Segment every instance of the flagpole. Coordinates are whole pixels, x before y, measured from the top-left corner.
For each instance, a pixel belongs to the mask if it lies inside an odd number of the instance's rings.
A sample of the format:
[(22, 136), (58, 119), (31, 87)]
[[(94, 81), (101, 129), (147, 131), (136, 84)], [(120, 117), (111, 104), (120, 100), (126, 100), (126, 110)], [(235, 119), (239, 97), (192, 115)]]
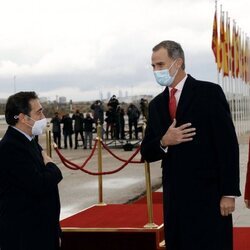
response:
[[(220, 47), (221, 53), (220, 53), (222, 57), (221, 58), (221, 66), (222, 82), (222, 88), (224, 92), (225, 93), (226, 93), (225, 89), (224, 68), (224, 43), (225, 41), (222, 41), (220, 39)], [(220, 25), (222, 25), (223, 24), (223, 27), (220, 27), (220, 36), (221, 34), (221, 30), (222, 32), (221, 28), (223, 28), (223, 35), (225, 36), (224, 32), (224, 12), (222, 10), (222, 4), (219, 6), (221, 7), (220, 18), (221, 18)], [(224, 36), (224, 40), (225, 40), (225, 38)], [(223, 19), (223, 22), (222, 21)]]
[[(220, 51), (219, 45), (219, 41), (217, 41), (217, 49), (216, 47), (217, 53), (217, 82), (220, 86), (220, 73), (218, 65), (219, 66), (218, 62), (219, 64), (218, 60), (220, 60), (220, 54), (219, 49)], [(215, 0), (215, 9), (217, 15), (217, 2), (219, 1)], [(218, 17), (217, 20), (217, 24), (219, 23), (218, 21)], [(217, 30), (217, 36), (218, 34), (218, 28)], [(218, 38), (216, 39), (219, 39), (219, 35)]]
[[(219, 71), (219, 66), (218, 62), (219, 58), (219, 48), (218, 33), (218, 25), (217, 10), (217, 2), (219, 1), (215, 0), (215, 10), (216, 20), (214, 20), (216, 23), (216, 39), (215, 43), (216, 41), (215, 47), (216, 45), (216, 54), (215, 56), (216, 60), (217, 76), (217, 84), (221, 85), (220, 84), (220, 81), (219, 76), (220, 72)], [(212, 35), (214, 36), (214, 34)], [(214, 37), (212, 38), (214, 39)]]
[(228, 93), (230, 97), (231, 83), (231, 34), (230, 30), (231, 28), (230, 21), (230, 17), (228, 15), (228, 11), (227, 13), (227, 48), (228, 56), (227, 54), (228, 62), (227, 60), (228, 67), (227, 65), (228, 69)]

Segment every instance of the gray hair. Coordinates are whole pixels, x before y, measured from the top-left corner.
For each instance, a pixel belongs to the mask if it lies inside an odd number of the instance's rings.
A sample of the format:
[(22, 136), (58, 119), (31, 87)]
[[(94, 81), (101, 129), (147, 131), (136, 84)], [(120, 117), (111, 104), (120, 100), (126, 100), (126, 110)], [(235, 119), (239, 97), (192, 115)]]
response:
[(185, 69), (185, 59), (184, 52), (180, 44), (174, 41), (168, 40), (166, 40), (161, 42), (152, 48), (153, 52), (155, 52), (162, 48), (166, 49), (170, 58), (173, 59), (181, 58), (183, 61), (183, 63), (181, 67), (184, 71)]

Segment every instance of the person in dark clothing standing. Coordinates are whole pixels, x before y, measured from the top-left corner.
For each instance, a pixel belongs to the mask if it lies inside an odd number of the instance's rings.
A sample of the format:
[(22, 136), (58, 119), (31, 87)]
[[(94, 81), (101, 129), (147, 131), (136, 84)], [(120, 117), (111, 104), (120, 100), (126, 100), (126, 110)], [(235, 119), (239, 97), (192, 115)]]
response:
[(124, 120), (125, 113), (124, 109), (118, 106), (119, 107), (118, 110), (119, 123), (120, 125), (119, 127), (120, 139), (125, 139), (125, 118)]
[(100, 100), (96, 100), (91, 106), (91, 110), (93, 111), (93, 117), (96, 124), (96, 129), (98, 125), (98, 120), (100, 123), (102, 127), (104, 120), (104, 111), (103, 104)]
[(93, 130), (93, 126), (94, 120), (91, 116), (89, 112), (88, 114), (87, 112), (86, 117), (84, 120), (85, 136), (85, 140), (84, 149), (87, 149), (87, 145), (89, 144), (89, 148), (92, 149)]
[(118, 100), (114, 94), (110, 99), (108, 103), (109, 104), (107, 105), (112, 107), (114, 111), (116, 111), (119, 104), (120, 104)]
[(73, 127), (73, 123), (72, 118), (68, 115), (70, 114), (65, 114), (63, 117), (61, 123), (62, 121), (63, 127), (64, 143), (64, 147), (66, 150), (68, 146), (67, 142), (67, 138), (69, 138), (69, 145), (72, 150), (73, 145), (72, 141)]
[(54, 164), (52, 159), (44, 152), (39, 144), (33, 139), (35, 135), (41, 135), (46, 125), (46, 119), (43, 113), (43, 109), (35, 92), (19, 92), (9, 97), (7, 101), (5, 113), (6, 122), (9, 126), (4, 136), (0, 142), (0, 157), (1, 161), (0, 168), (0, 250), (58, 250), (60, 243), (60, 235), (61, 231), (59, 222), (60, 206), (59, 194), (57, 185), (62, 179), (62, 175), (60, 169)]
[(61, 149), (61, 118), (59, 117), (59, 113), (57, 112), (55, 112), (55, 116), (51, 119), (50, 123), (52, 123), (52, 127), (53, 139), (56, 144), (57, 144), (59, 149)]
[(110, 134), (110, 138), (113, 139), (114, 137), (114, 125), (115, 119), (113, 110), (112, 106), (108, 105), (108, 110), (107, 110), (105, 115), (106, 115), (105, 121), (106, 123), (106, 139), (109, 139), (109, 132)]
[(132, 139), (132, 127), (134, 127), (135, 137), (135, 139), (138, 139), (138, 121), (140, 116), (140, 112), (138, 108), (133, 104), (131, 103), (128, 108), (127, 112), (129, 123), (129, 138)]
[(140, 109), (143, 116), (143, 119), (144, 117), (147, 121), (148, 117), (148, 101), (146, 99), (142, 98), (141, 97), (140, 105)]
[(143, 159), (149, 162), (162, 160), (163, 182), (164, 224), (166, 249), (171, 250), (233, 250), (233, 242), (232, 214), (235, 209), (235, 197), (240, 196), (239, 183), (239, 150), (238, 143), (228, 104), (222, 89), (218, 84), (197, 80), (185, 73), (185, 61), (184, 52), (180, 44), (173, 41), (163, 41), (154, 47), (151, 59), (153, 70), (158, 85), (165, 86), (165, 90), (154, 98), (149, 105), (149, 112), (145, 136), (141, 145), (141, 152)]
[(80, 134), (81, 139), (84, 146), (83, 126), (84, 119), (84, 115), (83, 114), (78, 111), (80, 110), (76, 110), (75, 114), (72, 117), (73, 122), (74, 120), (74, 125), (75, 141), (75, 147), (73, 148), (77, 149), (78, 145), (78, 134)]

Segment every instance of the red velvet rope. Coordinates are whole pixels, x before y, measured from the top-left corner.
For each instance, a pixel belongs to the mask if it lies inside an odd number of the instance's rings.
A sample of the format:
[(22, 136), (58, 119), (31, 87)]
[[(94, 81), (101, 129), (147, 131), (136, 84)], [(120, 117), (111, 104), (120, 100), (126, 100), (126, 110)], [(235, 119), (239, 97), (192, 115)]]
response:
[[(57, 147), (54, 147), (55, 150), (63, 164), (68, 168), (72, 170), (78, 170), (78, 167), (75, 163), (71, 162), (64, 157), (61, 153)], [(73, 166), (70, 166), (71, 164)], [(69, 163), (70, 165), (68, 165)]]
[(61, 153), (57, 147), (55, 147), (55, 149), (58, 155), (62, 162), (64, 161), (73, 166), (74, 166), (74, 168), (72, 167), (68, 167), (73, 170), (78, 170), (80, 168), (84, 168), (89, 161), (92, 157), (96, 149), (97, 145), (97, 140), (95, 140), (95, 143), (90, 155), (89, 156), (83, 163), (81, 166), (78, 165), (66, 159)]
[[(101, 141), (101, 143), (106, 150), (114, 157), (118, 160), (123, 161), (121, 162), (125, 162), (128, 160), (123, 159), (116, 155), (110, 150), (106, 144)], [(129, 163), (143, 163), (143, 161), (132, 161)]]
[[(78, 165), (68, 160), (62, 155), (57, 147), (55, 147), (55, 151), (56, 151), (59, 157), (64, 165), (65, 166), (70, 169), (75, 170), (79, 170), (91, 175), (104, 175), (113, 174), (120, 171), (131, 162), (132, 159), (136, 156), (140, 149), (140, 147), (138, 148), (137, 149), (127, 161), (120, 167), (115, 170), (111, 171), (101, 172), (92, 172), (84, 169), (82, 168), (86, 165), (86, 161), (92, 157), (93, 153), (92, 152), (91, 157), (88, 157), (88, 158), (84, 163), (82, 166), (78, 166)], [(97, 140), (95, 145), (96, 147), (97, 142)], [(94, 150), (91, 151), (94, 152)], [(95, 146), (94, 149), (96, 148)], [(75, 167), (72, 167), (73, 166)]]

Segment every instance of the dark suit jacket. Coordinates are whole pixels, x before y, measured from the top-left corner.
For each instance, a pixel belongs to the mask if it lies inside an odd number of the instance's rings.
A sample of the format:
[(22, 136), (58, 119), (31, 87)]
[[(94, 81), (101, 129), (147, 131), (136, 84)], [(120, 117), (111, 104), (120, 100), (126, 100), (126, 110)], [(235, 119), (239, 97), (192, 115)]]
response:
[(59, 222), (60, 204), (57, 184), (61, 181), (62, 177), (61, 172), (57, 166), (53, 163), (48, 163), (45, 167), (41, 153), (41, 149), (38, 144), (34, 146), (23, 134), (11, 127), (10, 126), (0, 143), (0, 250), (51, 250), (58, 249), (58, 244), (60, 229)]
[(247, 172), (246, 178), (245, 189), (245, 194), (244, 198), (247, 200), (250, 200), (250, 139), (249, 142), (249, 150), (248, 157)]
[[(176, 114), (177, 126), (190, 122), (197, 129), (193, 141), (179, 144), (174, 146), (169, 146), (167, 154), (160, 147), (160, 140), (172, 123), (168, 110), (169, 94), (168, 88), (152, 100), (149, 106), (149, 117), (144, 139), (141, 146), (141, 153), (143, 158), (149, 162), (162, 160), (164, 201), (165, 224), (167, 228), (166, 237), (168, 249), (179, 249), (181, 244), (185, 244), (187, 249), (205, 249), (214, 250), (231, 249), (231, 245), (224, 248), (223, 242), (218, 248), (214, 247), (216, 239), (220, 243), (223, 236), (217, 232), (212, 232), (215, 227), (219, 228), (220, 232), (224, 230), (221, 224), (223, 219), (220, 215), (219, 206), (220, 198), (224, 195), (240, 196), (239, 183), (239, 152), (237, 139), (231, 117), (229, 107), (222, 90), (219, 85), (207, 82), (197, 81), (189, 75), (184, 85), (178, 105)], [(200, 234), (204, 228), (209, 236), (213, 236), (212, 242)], [(192, 238), (201, 239), (197, 241), (197, 247), (190, 242)], [(230, 215), (226, 226), (230, 231), (231, 217)], [(178, 247), (174, 246), (174, 242), (179, 241)], [(202, 244), (207, 246), (207, 248), (202, 247)], [(211, 242), (210, 245), (204, 242)], [(170, 247), (173, 242), (173, 248)]]

